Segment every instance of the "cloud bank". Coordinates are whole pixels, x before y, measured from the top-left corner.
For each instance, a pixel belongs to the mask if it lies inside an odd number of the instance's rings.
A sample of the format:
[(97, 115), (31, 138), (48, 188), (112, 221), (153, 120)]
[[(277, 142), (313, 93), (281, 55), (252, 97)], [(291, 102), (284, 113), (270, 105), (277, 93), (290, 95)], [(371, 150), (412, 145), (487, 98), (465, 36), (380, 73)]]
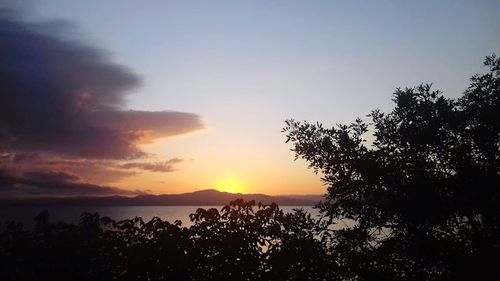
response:
[(81, 182), (79, 176), (59, 171), (33, 172), (28, 172), (18, 176), (12, 174), (8, 171), (0, 170), (0, 196), (4, 198), (27, 197), (42, 197), (95, 196), (124, 195), (133, 195), (144, 194), (144, 192), (138, 190), (132, 191), (109, 186), (100, 185)]
[(111, 62), (105, 52), (85, 45), (78, 41), (52, 35), (63, 29), (57, 22), (49, 25), (27, 23), (0, 18), (0, 30), (2, 61), (0, 65), (0, 147), (7, 148), (18, 151), (40, 151), (59, 155), (80, 157), (94, 159), (129, 159), (145, 156), (137, 146), (138, 136), (147, 135), (152, 138), (177, 135), (204, 128), (198, 116), (194, 114), (168, 111), (153, 112), (141, 111), (120, 111), (126, 94), (140, 85), (141, 81), (139, 77), (126, 68)]
[(17, 20), (0, 12), (0, 123), (0, 162), (14, 169), (25, 171), (31, 168), (46, 169), (49, 159), (57, 159), (58, 163), (69, 160), (60, 172), (41, 170), (15, 177), (10, 176), (3, 179), (4, 186), (23, 185), (63, 194), (82, 194), (88, 191), (105, 194), (119, 191), (110, 187), (82, 183), (80, 178), (70, 178), (68, 171), (78, 170), (68, 163), (72, 161), (91, 163), (87, 168), (103, 167), (104, 161), (114, 168), (115, 174), (131, 175), (130, 169), (171, 172), (175, 163), (145, 163), (117, 164), (112, 161), (124, 161), (148, 157), (140, 148), (139, 144), (150, 142), (156, 138), (179, 135), (202, 129), (203, 125), (198, 115), (190, 113), (170, 111), (142, 111), (122, 110), (126, 95), (141, 86), (141, 79), (127, 68), (111, 61), (107, 53), (68, 36), (67, 22), (30, 23)]

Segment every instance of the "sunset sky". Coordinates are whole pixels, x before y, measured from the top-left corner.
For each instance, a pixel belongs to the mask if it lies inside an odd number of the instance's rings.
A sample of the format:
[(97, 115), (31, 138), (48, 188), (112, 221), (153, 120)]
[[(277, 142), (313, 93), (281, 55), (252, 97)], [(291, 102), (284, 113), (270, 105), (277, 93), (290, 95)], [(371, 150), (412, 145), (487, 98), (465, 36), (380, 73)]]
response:
[(0, 197), (179, 193), (211, 188), (232, 192), (278, 194), (323, 194), (326, 189), (304, 161), (294, 161), (294, 155), (281, 130), (286, 119), (318, 121), (328, 125), (351, 122), (377, 108), (386, 111), (391, 110), (391, 95), (396, 87), (411, 87), (423, 82), (443, 91), (446, 96), (457, 97), (466, 88), (472, 75), (485, 70), (481, 64), (484, 57), (494, 52), (500, 55), (500, 1), (170, 1), (34, 0), (30, 1), (5, 1), (0, 17), (1, 80), (0, 109)]

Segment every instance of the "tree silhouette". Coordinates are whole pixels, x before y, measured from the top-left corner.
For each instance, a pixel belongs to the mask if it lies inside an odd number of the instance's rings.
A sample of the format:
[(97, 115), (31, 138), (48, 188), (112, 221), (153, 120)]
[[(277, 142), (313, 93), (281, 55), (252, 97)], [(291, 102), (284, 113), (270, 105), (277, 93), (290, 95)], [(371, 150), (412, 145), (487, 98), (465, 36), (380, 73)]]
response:
[(310, 215), (299, 209), (292, 213), (285, 214), (276, 204), (267, 205), (257, 204), (253, 201), (245, 202), (239, 198), (223, 208), (220, 213), (217, 209), (198, 209), (196, 213), (191, 215), (191, 219), (195, 223), (190, 229), (195, 249), (194, 258), (195, 272), (203, 272), (203, 280), (224, 280), (229, 278), (233, 280), (324, 280), (328, 275), (329, 270), (324, 265), (329, 261), (325, 249), (319, 240), (314, 237), (316, 222)]
[[(393, 100), (397, 106), (388, 114), (375, 109), (369, 116), (372, 122), (365, 122), (360, 119), (349, 125), (338, 125), (327, 129), (321, 124), (287, 120), (284, 130), (296, 156), (305, 159), (314, 170), (321, 173), (323, 182), (328, 186), (328, 194), (320, 209), (328, 218), (324, 223), (324, 232), (330, 233), (329, 243), (335, 265), (345, 280), (428, 280), (485, 279), (498, 280), (500, 271), (496, 263), (500, 257), (500, 61), (492, 54), (484, 63), (489, 70), (486, 74), (472, 76), (469, 88), (457, 99), (446, 98), (428, 85), (396, 90)], [(337, 224), (333, 229), (330, 223)]]
[(139, 217), (118, 221), (95, 214), (83, 213), (79, 224), (51, 223), (47, 212), (43, 212), (35, 218), (36, 226), (30, 230), (24, 230), (20, 223), (10, 223), (0, 233), (0, 280), (323, 280), (332, 275), (328, 265), (331, 260), (322, 241), (314, 237), (317, 223), (310, 215), (299, 209), (292, 213), (284, 213), (276, 204), (264, 205), (237, 199), (221, 209), (200, 209), (190, 215), (193, 225), (185, 228), (178, 220), (172, 224), (155, 217), (146, 223)]

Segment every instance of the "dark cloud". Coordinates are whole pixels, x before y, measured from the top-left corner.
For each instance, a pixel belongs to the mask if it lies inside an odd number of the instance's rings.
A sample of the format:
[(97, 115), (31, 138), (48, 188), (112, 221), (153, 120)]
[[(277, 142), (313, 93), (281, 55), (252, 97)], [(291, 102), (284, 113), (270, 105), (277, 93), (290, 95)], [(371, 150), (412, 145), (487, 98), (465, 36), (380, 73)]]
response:
[(152, 138), (175, 135), (197, 130), (203, 127), (198, 116), (194, 114), (168, 111), (157, 112), (135, 111), (120, 111), (126, 95), (141, 84), (139, 77), (126, 68), (111, 62), (106, 53), (69, 37), (63, 22), (54, 22), (50, 24), (36, 24), (0, 18), (0, 102), (0, 149), (23, 152), (41, 152), (70, 157), (81, 157), (91, 159), (132, 159), (146, 155), (136, 146), (146, 137)]
[(21, 176), (17, 176), (5, 170), (0, 170), (0, 196), (5, 198), (10, 197), (34, 197), (57, 196), (98, 196), (121, 195), (133, 195), (144, 194), (144, 192), (126, 190), (114, 187), (80, 182), (79, 177), (69, 173), (58, 171), (36, 171), (25, 173)]
[(36, 162), (40, 160), (39, 155), (35, 153), (17, 153), (13, 156), (12, 161), (12, 162), (17, 163), (31, 163)]
[(79, 176), (84, 181), (92, 183), (97, 183), (101, 184), (106, 183), (114, 183), (119, 181), (126, 177), (132, 176), (138, 173), (134, 171), (126, 170), (121, 169), (117, 161), (105, 160), (71, 159), (50, 158), (49, 156), (39, 154), (17, 153), (17, 154), (9, 156), (8, 161), (4, 161), (3, 166), (19, 172), (35, 170), (42, 171), (51, 171), (56, 170), (63, 171), (67, 171)]
[(29, 172), (25, 172), (24, 171), (23, 176), (25, 179), (32, 180), (40, 182), (55, 182), (53, 181), (61, 182), (80, 181), (81, 179), (79, 176), (71, 173), (60, 171), (31, 171)]
[(104, 185), (135, 174), (140, 170), (163, 172), (173, 171), (175, 164), (182, 160), (174, 159), (164, 162), (124, 162), (148, 157), (137, 145), (149, 142), (156, 138), (182, 134), (204, 128), (199, 118), (196, 114), (171, 111), (150, 112), (146, 111), (122, 111), (126, 95), (141, 86), (141, 79), (128, 69), (111, 61), (108, 53), (86, 44), (70, 35), (77, 34), (72, 23), (60, 21), (40, 23), (31, 23), (19, 20), (17, 14), (0, 8), (0, 197), (19, 196), (94, 196), (118, 194), (129, 195), (138, 193)]
[(175, 171), (175, 164), (177, 164), (182, 162), (185, 160), (178, 158), (174, 158), (167, 161), (161, 162), (131, 162), (124, 164), (120, 165), (120, 168), (127, 169), (140, 169), (155, 172), (170, 172)]

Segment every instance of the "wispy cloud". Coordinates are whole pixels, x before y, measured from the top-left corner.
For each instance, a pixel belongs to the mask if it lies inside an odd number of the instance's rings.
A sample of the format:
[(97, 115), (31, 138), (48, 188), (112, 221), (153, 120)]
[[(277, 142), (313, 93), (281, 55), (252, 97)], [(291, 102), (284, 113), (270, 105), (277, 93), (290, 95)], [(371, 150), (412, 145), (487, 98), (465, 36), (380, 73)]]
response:
[(123, 164), (118, 167), (125, 169), (138, 169), (145, 170), (153, 172), (171, 172), (176, 170), (175, 165), (184, 161), (184, 159), (176, 158), (174, 158), (167, 161), (159, 162), (131, 162), (124, 164)]

